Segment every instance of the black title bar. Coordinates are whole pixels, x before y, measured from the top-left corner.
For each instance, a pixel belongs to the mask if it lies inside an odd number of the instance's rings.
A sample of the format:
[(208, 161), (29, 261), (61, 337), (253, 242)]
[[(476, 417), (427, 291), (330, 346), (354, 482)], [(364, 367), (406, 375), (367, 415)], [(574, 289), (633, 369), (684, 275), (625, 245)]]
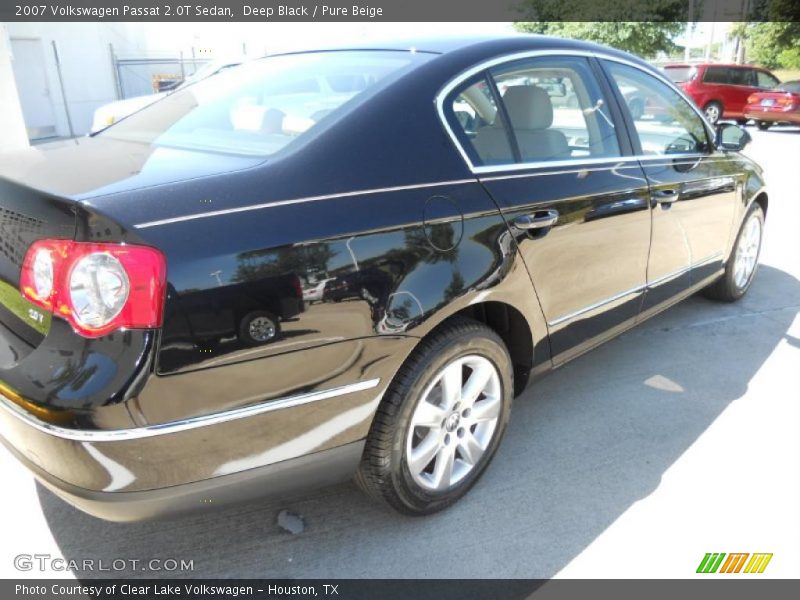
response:
[(308, 0), (0, 0), (0, 21), (54, 22), (127, 21), (181, 22), (192, 21), (226, 22), (347, 21), (505, 22), (510, 21), (636, 21), (643, 22), (678, 21), (800, 21), (800, 2), (781, 0), (744, 1), (740, 0), (326, 0), (322, 1)]
[(277, 598), (304, 600), (521, 600), (528, 597), (537, 600), (573, 600), (577, 598), (613, 597), (617, 599), (682, 600), (721, 598), (728, 600), (775, 599), (797, 598), (800, 594), (800, 580), (768, 580), (749, 578), (722, 578), (712, 576), (688, 580), (413, 580), (239, 580), (235, 579), (171, 580), (136, 579), (32, 580), (0, 580), (0, 596), (5, 600), (19, 600), (27, 598), (39, 600), (139, 600), (143, 599), (178, 600), (266, 600)]

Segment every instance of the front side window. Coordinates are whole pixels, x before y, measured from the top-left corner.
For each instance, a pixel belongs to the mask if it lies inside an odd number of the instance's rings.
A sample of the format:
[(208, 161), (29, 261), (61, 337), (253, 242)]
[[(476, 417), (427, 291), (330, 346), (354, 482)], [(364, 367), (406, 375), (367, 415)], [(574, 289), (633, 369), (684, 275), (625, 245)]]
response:
[(772, 89), (779, 85), (779, 81), (773, 76), (769, 73), (764, 71), (756, 71), (757, 81), (757, 87), (764, 89)]
[(323, 122), (329, 123), (349, 112), (380, 89), (432, 55), (421, 53), (395, 51), (338, 51), (277, 56), (258, 60), (221, 72), (215, 76), (184, 87), (98, 134), (110, 138), (142, 142), (160, 146), (262, 156), (273, 155), (298, 139), (311, 134)]
[(756, 87), (756, 78), (754, 69), (735, 67), (726, 68), (728, 73), (725, 83), (732, 85), (751, 87)]
[(626, 65), (609, 61), (603, 61), (619, 91), (625, 100), (639, 139), (643, 154), (648, 155), (665, 155), (707, 152), (710, 147), (707, 130), (702, 118), (696, 111), (677, 91), (655, 77), (639, 69)]

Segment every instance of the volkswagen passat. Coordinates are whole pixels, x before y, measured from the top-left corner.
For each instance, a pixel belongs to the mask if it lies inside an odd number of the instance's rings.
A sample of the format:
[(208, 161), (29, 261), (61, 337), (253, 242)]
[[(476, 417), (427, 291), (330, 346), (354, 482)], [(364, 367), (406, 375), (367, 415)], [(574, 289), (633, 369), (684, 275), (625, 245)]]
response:
[[(727, 302), (746, 293), (756, 270), (768, 200), (760, 168), (739, 153), (748, 135), (732, 124), (713, 131), (701, 114), (662, 74), (634, 56), (586, 43), (517, 35), (507, 38), (383, 43), (371, 48), (286, 54), (259, 60), (181, 89), (92, 137), (42, 146), (2, 158), (0, 192), (0, 430), (4, 444), (51, 490), (88, 513), (114, 520), (134, 520), (189, 508), (205, 509), (233, 500), (354, 478), (367, 493), (406, 514), (425, 514), (444, 508), (465, 494), (489, 464), (510, 418), (512, 399), (539, 376), (697, 291)], [(324, 279), (326, 286), (317, 303), (303, 302), (303, 290)], [(643, 101), (634, 116), (625, 98), (632, 94)]]

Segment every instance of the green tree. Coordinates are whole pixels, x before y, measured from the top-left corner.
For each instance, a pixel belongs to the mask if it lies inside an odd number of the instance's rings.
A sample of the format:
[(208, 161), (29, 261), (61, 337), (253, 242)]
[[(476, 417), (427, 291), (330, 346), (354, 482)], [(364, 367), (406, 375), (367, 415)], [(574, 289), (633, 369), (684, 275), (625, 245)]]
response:
[[(519, 31), (579, 39), (604, 44), (645, 57), (653, 57), (660, 52), (670, 53), (678, 49), (672, 39), (684, 30), (688, 14), (689, 0), (651, 0), (645, 3), (640, 0), (577, 0), (569, 3), (562, 0), (521, 0), (516, 9), (526, 21), (515, 22), (515, 28)], [(638, 19), (634, 23), (625, 19)]]
[(771, 68), (800, 68), (800, 4), (795, 0), (751, 0), (749, 7), (748, 22), (737, 24), (732, 31), (733, 35), (744, 40), (747, 61)]
[(793, 69), (800, 68), (800, 22), (755, 22), (741, 25), (736, 32), (745, 39), (746, 57), (748, 62), (754, 63), (770, 68), (782, 68)]

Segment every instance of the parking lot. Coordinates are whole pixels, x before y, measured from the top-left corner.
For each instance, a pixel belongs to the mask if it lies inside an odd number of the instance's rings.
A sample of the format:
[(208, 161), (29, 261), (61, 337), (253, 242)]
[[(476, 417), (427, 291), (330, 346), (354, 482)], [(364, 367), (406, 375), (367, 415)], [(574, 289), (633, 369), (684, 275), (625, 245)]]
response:
[[(193, 571), (151, 572), (127, 567), (114, 575), (149, 576), (313, 578), (406, 577), (511, 578), (584, 577), (691, 577), (706, 552), (766, 552), (775, 554), (762, 577), (800, 577), (800, 268), (800, 129), (784, 127), (762, 132), (749, 128), (755, 142), (745, 150), (765, 167), (770, 196), (765, 245), (758, 274), (749, 294), (738, 304), (720, 305), (696, 296), (544, 378), (515, 401), (509, 430), (491, 468), (468, 496), (451, 509), (428, 518), (404, 518), (371, 503), (350, 483), (296, 498), (258, 503), (153, 523), (113, 525), (82, 514), (39, 486), (5, 449), (0, 449), (0, 471), (5, 487), (0, 506), (5, 517), (0, 546), (0, 573), (4, 577), (58, 577), (70, 574), (52, 570), (20, 572), (13, 567), (16, 554), (47, 554), (69, 560), (160, 559), (193, 560)], [(291, 535), (277, 524), (277, 515), (283, 508), (303, 517), (304, 529)], [(73, 572), (80, 577), (109, 576), (110, 572)]]

